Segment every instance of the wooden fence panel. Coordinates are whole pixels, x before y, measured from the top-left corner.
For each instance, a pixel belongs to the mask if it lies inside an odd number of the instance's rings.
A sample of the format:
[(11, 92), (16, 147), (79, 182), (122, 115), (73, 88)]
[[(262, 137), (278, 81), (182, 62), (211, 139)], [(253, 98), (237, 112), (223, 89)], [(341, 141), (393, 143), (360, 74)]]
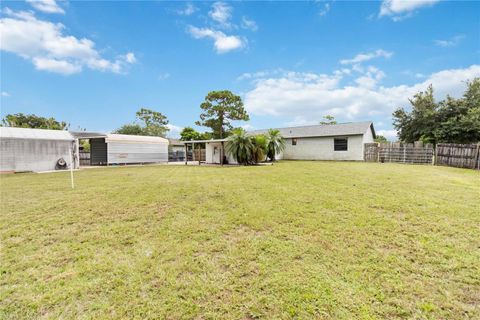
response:
[(206, 149), (195, 149), (194, 151), (193, 160), (196, 161), (206, 161)]
[(379, 147), (379, 162), (395, 162), (399, 163), (420, 164), (432, 164), (434, 154), (434, 150), (433, 145), (430, 144), (424, 145), (418, 142), (414, 144), (410, 143), (406, 144), (398, 143), (381, 143)]
[(480, 144), (452, 144), (442, 143), (437, 145), (435, 165), (443, 165), (464, 168), (476, 169), (480, 169)]
[(424, 145), (420, 142), (413, 144), (391, 143), (386, 143), (374, 144), (370, 143), (364, 145), (364, 157), (365, 161), (391, 162), (415, 164), (432, 164), (434, 153), (433, 145), (430, 144)]
[(364, 146), (364, 161), (369, 162), (377, 162), (378, 160), (378, 144), (376, 143), (365, 143)]

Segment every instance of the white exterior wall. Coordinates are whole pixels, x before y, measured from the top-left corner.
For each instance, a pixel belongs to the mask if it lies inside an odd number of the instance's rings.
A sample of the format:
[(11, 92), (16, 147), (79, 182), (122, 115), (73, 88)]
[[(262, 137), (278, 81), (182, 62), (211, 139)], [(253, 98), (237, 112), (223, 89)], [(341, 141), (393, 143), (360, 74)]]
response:
[[(375, 142), (374, 140), (373, 133), (371, 127), (369, 127), (366, 132), (363, 136), (362, 147), (362, 156), (364, 152), (364, 144), (367, 143), (371, 143)], [(364, 160), (363, 156), (362, 159), (363, 160)]]
[(369, 127), (366, 132), (363, 136), (363, 143), (373, 143), (374, 141), (373, 133), (371, 128)]
[(164, 143), (127, 142), (123, 142), (111, 141), (107, 143), (107, 156), (108, 164), (145, 163), (168, 162), (168, 142)]
[[(0, 171), (6, 171), (23, 172), (27, 171), (38, 172), (55, 170), (57, 162), (62, 157), (66, 162), (69, 169), (71, 165), (71, 153), (77, 148), (74, 144), (74, 141), (62, 140), (27, 139), (6, 138), (2, 137), (0, 140)], [(75, 163), (74, 168), (78, 167)]]
[[(374, 142), (373, 133), (370, 127), (362, 134), (343, 136), (317, 137), (309, 137), (297, 138), (297, 144), (292, 146), (292, 138), (285, 138), (286, 144), (285, 150), (281, 153), (276, 155), (276, 160), (331, 160), (364, 161), (364, 143), (369, 143)], [(221, 142), (211, 142), (206, 144), (206, 163), (220, 163), (220, 154)], [(347, 138), (348, 142), (347, 151), (334, 151), (334, 138)], [(228, 161), (233, 164), (236, 163), (231, 156), (227, 154)]]
[[(278, 159), (293, 160), (356, 160), (360, 161), (363, 160), (363, 146), (364, 140), (363, 135), (354, 135), (350, 136), (326, 137), (301, 138), (297, 138), (297, 144), (293, 146), (291, 137), (286, 139), (286, 147), (282, 156)], [(348, 151), (334, 151), (334, 138), (346, 138), (348, 139)]]
[[(221, 162), (221, 143), (219, 142), (207, 142), (206, 144), (205, 153), (206, 159), (206, 163), (216, 164), (220, 164)], [(233, 159), (234, 158), (230, 155), (225, 151), (227, 158), (229, 164), (237, 164), (237, 162)]]

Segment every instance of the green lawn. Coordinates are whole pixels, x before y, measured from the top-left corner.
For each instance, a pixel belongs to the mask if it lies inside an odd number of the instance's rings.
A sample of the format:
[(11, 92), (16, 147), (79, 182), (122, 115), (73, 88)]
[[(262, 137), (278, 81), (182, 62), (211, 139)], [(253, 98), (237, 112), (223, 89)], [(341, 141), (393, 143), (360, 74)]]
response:
[(480, 318), (480, 172), (443, 167), (347, 162), (282, 162), (272, 166), (250, 167), (213, 167), (157, 166), (93, 169), (76, 172), (76, 190), (70, 190), (69, 173), (1, 175), (1, 192), (0, 319), (48, 318), (70, 318), (265, 319), (390, 319), (394, 318), (459, 319)]

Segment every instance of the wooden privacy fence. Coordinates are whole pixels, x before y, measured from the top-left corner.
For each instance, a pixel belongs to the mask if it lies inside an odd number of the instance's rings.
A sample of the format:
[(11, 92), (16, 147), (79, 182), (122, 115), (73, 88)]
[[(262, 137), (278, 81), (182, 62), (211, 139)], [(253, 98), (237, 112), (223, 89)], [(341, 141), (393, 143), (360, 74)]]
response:
[(390, 162), (416, 164), (432, 164), (434, 153), (433, 145), (430, 144), (424, 145), (420, 142), (410, 143), (405, 144), (401, 143), (367, 143), (364, 147), (364, 160), (371, 162)]
[(436, 165), (443, 165), (464, 168), (476, 169), (480, 169), (480, 144), (452, 144), (440, 143), (442, 144), (437, 144), (435, 162)]
[(369, 162), (377, 162), (378, 160), (378, 144), (376, 143), (365, 143), (364, 146), (364, 161)]
[(206, 150), (204, 149), (195, 149), (193, 152), (193, 161), (205, 161), (206, 159)]
[(364, 160), (368, 162), (392, 162), (418, 164), (432, 164), (474, 169), (480, 169), (480, 144), (453, 144), (443, 143), (437, 144), (436, 149), (430, 144), (423, 145), (420, 141), (413, 144), (391, 143), (366, 143), (364, 146)]

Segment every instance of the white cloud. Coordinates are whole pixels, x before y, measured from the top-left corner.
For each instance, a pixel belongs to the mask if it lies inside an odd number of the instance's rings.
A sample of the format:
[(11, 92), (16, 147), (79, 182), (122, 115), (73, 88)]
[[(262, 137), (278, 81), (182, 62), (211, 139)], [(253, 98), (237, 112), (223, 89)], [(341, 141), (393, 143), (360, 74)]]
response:
[(80, 39), (70, 35), (65, 35), (65, 25), (58, 23), (54, 23), (36, 18), (33, 13), (23, 11), (15, 12), (7, 8), (3, 12), (8, 16), (0, 19), (0, 33), (2, 37), (0, 44), (0, 50), (14, 53), (26, 59), (31, 61), (38, 70), (43, 70), (67, 75), (80, 72), (85, 67), (95, 70), (108, 71), (119, 73), (123, 72), (126, 66), (136, 61), (134, 53), (129, 53), (114, 60), (109, 60), (102, 58), (99, 52), (95, 48), (94, 42), (89, 39), (85, 38)]
[(230, 28), (231, 27), (230, 20), (232, 16), (232, 11), (234, 10), (230, 6), (223, 2), (216, 2), (212, 4), (212, 9), (213, 10), (209, 11), (209, 16), (222, 27), (226, 28)]
[(235, 35), (228, 35), (218, 29), (237, 30), (240, 28), (247, 29), (255, 32), (258, 28), (256, 22), (244, 16), (242, 18), (240, 26), (231, 22), (232, 16), (233, 8), (224, 2), (218, 1), (212, 4), (212, 7), (208, 14), (213, 21), (210, 26), (201, 28), (189, 25), (186, 31), (196, 39), (209, 38), (214, 40), (214, 45), (216, 52), (220, 54), (245, 47), (247, 43), (247, 38)]
[(295, 115), (294, 120), (286, 122), (285, 125), (289, 127), (301, 126), (314, 125), (319, 123), (319, 121), (310, 119), (307, 119), (303, 116), (296, 116)]
[[(356, 79), (355, 81), (358, 85), (359, 87), (372, 89), (376, 87), (377, 83), (382, 80), (385, 76), (385, 73), (377, 68), (373, 66), (369, 66), (363, 71), (363, 75)], [(344, 73), (347, 74), (349, 73)]]
[(166, 127), (169, 128), (168, 137), (179, 137), (180, 135), (180, 133), (183, 129), (183, 127), (174, 125), (172, 124), (167, 124)]
[(57, 13), (64, 14), (65, 12), (56, 2), (55, 0), (26, 0), (32, 7), (40, 11), (47, 13)]
[(264, 77), (271, 76), (281, 74), (286, 72), (286, 71), (280, 68), (277, 69), (260, 71), (252, 73), (247, 72), (242, 74), (238, 77), (237, 78), (238, 81), (249, 80), (254, 80), (260, 78), (266, 78)]
[(158, 79), (163, 81), (164, 80), (168, 79), (170, 77), (170, 73), (166, 72), (161, 74), (158, 76)]
[(404, 19), (410, 17), (415, 10), (424, 7), (432, 6), (440, 0), (384, 0), (381, 5), (379, 16), (391, 16), (394, 21), (399, 21)]
[(247, 29), (253, 31), (257, 31), (258, 29), (258, 27), (255, 21), (247, 18), (248, 17), (243, 16), (242, 19), (241, 24), (242, 28)]
[(434, 42), (437, 46), (446, 47), (452, 47), (458, 45), (465, 37), (465, 35), (461, 34), (462, 35), (457, 35), (447, 40), (434, 40)]
[(255, 129), (252, 125), (248, 124), (243, 124), (245, 125), (241, 125), (241, 129), (242, 128), (246, 131), (250, 131)]
[(82, 68), (81, 65), (71, 63), (65, 60), (61, 60), (46, 58), (36, 57), (32, 60), (37, 70), (43, 70), (67, 75), (76, 73), (80, 72)]
[(356, 64), (380, 57), (389, 58), (393, 55), (393, 53), (382, 49), (381, 49), (376, 50), (376, 51), (368, 53), (361, 53), (355, 56), (354, 58), (350, 59), (344, 59), (339, 62), (344, 65), (349, 64)]
[(1, 94), (2, 97), (10, 97), (10, 94), (8, 92), (4, 91), (2, 91)]
[(385, 137), (386, 139), (390, 141), (394, 141), (398, 140), (397, 131), (395, 130), (377, 130), (376, 133), (377, 135), (381, 135)]
[(324, 8), (320, 10), (319, 15), (322, 16), (322, 17), (327, 15), (327, 14), (330, 10), (330, 5), (329, 3), (325, 3), (323, 7)]
[[(267, 77), (255, 80), (253, 89), (245, 94), (245, 107), (251, 114), (290, 117), (299, 123), (303, 120), (308, 121), (319, 119), (326, 114), (353, 120), (370, 119), (377, 116), (389, 116), (396, 107), (409, 106), (409, 98), (419, 91), (423, 91), (432, 83), (437, 98), (443, 98), (448, 94), (455, 96), (461, 96), (466, 86), (465, 81), (480, 76), (480, 65), (473, 65), (468, 68), (445, 70), (431, 74), (426, 80), (413, 85), (381, 86), (372, 88), (369, 84), (359, 81), (354, 85), (340, 85), (347, 75), (341, 73), (325, 74), (288, 72), (276, 77)], [(383, 77), (380, 70), (367, 70), (374, 80)]]
[(126, 62), (130, 63), (131, 64), (135, 63), (137, 61), (135, 56), (134, 53), (130, 52), (126, 54), (125, 57)]
[(241, 39), (240, 37), (231, 35), (227, 35), (223, 32), (208, 28), (198, 28), (193, 26), (189, 26), (188, 31), (194, 38), (199, 39), (206, 38), (210, 38), (214, 40), (214, 46), (216, 50), (219, 54), (228, 52), (237, 49), (243, 48), (245, 45), (245, 40)]
[(183, 9), (177, 10), (177, 13), (180, 15), (189, 16), (196, 12), (199, 9), (196, 7), (191, 3), (187, 3), (185, 7)]

